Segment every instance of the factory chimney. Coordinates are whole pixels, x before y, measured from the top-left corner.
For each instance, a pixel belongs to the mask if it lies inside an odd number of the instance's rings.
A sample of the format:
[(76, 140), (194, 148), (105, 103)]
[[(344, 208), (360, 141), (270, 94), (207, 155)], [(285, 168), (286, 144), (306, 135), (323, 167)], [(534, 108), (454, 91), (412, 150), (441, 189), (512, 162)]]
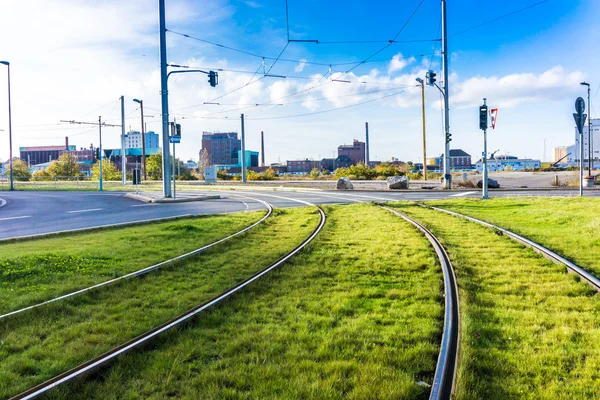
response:
[(68, 151), (69, 149), (69, 143), (68, 136), (66, 136), (65, 139), (65, 147), (66, 145), (65, 150)]
[(365, 163), (368, 167), (369, 163), (369, 133), (368, 122), (365, 123), (366, 131), (366, 138), (365, 157)]
[(265, 162), (264, 145), (264, 133), (265, 132), (261, 131), (261, 166), (263, 167), (265, 166)]

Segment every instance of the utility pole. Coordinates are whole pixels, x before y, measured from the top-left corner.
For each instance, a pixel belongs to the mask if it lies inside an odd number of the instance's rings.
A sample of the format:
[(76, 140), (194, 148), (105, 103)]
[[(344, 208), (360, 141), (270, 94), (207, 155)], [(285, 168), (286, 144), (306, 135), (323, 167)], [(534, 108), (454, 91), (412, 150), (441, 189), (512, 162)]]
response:
[(369, 157), (369, 129), (368, 122), (365, 122), (366, 135), (366, 139), (365, 158), (365, 163), (368, 167), (370, 162)]
[(9, 190), (14, 191), (13, 161), (12, 146), (12, 124), (11, 101), (10, 78), (10, 63), (7, 61), (0, 61), (0, 64), (7, 65), (8, 81), (8, 101), (9, 123), (9, 158), (10, 180), (10, 186)]
[(133, 101), (140, 104), (141, 116), (141, 131), (142, 153), (142, 174), (144, 178), (144, 180), (147, 180), (146, 166), (145, 147), (145, 130), (144, 117), (143, 104), (143, 100), (134, 99)]
[(170, 169), (169, 138), (169, 123), (167, 71), (166, 35), (165, 0), (159, 0), (159, 29), (160, 51), (161, 92), (162, 124), (162, 136), (163, 192), (163, 197), (171, 197), (171, 187), (170, 183), (171, 173)]
[(241, 164), (242, 182), (246, 184), (246, 176), (245, 157), (245, 135), (244, 118), (244, 114), (241, 114)]
[(591, 113), (590, 94), (590, 84), (582, 81), (581, 85), (587, 86), (588, 104), (588, 112), (589, 116), (588, 121), (588, 177), (592, 177), (592, 159), (593, 151), (592, 147), (591, 122), (592, 117)]
[(420, 78), (415, 79), (420, 83), (422, 91), (422, 127), (423, 133), (422, 131), (423, 149), (423, 180), (427, 180), (426, 154), (426, 129), (425, 106), (425, 102), (424, 81)]
[(121, 96), (121, 126), (122, 130), (121, 137), (121, 157), (122, 179), (122, 184), (125, 185), (126, 183), (126, 164), (127, 158), (126, 160), (125, 137), (125, 115), (124, 96)]
[(123, 125), (106, 124), (101, 121), (101, 116), (98, 117), (98, 122), (85, 122), (70, 120), (63, 120), (59, 121), (72, 124), (87, 125), (91, 125), (98, 126), (99, 130), (99, 191), (103, 191), (103, 162), (102, 164), (103, 159), (102, 140), (102, 126), (109, 127), (122, 127)]
[(446, 0), (441, 0), (442, 10), (442, 44), (443, 66), (444, 80), (445, 122), (445, 140), (444, 163), (443, 168), (444, 178), (443, 189), (448, 190), (452, 188), (451, 179), (451, 175), (449, 169), (450, 138), (449, 115), (449, 83), (448, 81), (449, 77), (448, 56), (447, 33), (447, 25), (446, 4)]
[[(484, 146), (482, 156), (482, 167), (483, 171), (482, 188), (482, 199), (488, 199), (488, 178), (487, 155), (487, 126), (488, 128), (487, 114), (488, 110), (486, 100), (484, 97), (483, 101), (483, 105), (480, 109), (480, 127), (484, 132)], [(485, 115), (485, 118), (482, 117)], [(484, 121), (481, 120), (484, 119)]]

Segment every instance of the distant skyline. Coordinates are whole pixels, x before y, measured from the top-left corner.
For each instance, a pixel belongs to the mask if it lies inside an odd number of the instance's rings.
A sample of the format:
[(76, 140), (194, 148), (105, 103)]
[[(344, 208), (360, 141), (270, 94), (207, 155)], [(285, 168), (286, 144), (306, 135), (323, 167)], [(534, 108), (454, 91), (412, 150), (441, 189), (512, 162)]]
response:
[[(383, 1), (379, 2), (288, 0), (290, 39), (316, 40), (320, 43), (287, 43), (286, 8), (285, 0), (213, 0), (167, 0), (168, 62), (210, 69), (221, 68), (218, 87), (210, 87), (204, 74), (184, 74), (170, 78), (170, 113), (182, 126), (182, 141), (177, 150), (177, 157), (198, 159), (203, 131), (240, 131), (240, 112), (246, 115), (247, 150), (260, 150), (260, 131), (264, 131), (266, 163), (289, 159), (330, 157), (340, 144), (351, 144), (354, 138), (364, 141), (364, 123), (369, 121), (371, 159), (422, 162), (420, 89), (415, 80), (434, 68), (440, 82), (440, 0)], [(600, 37), (600, 2), (589, 0), (574, 2), (551, 0), (485, 25), (477, 25), (535, 4), (540, 0), (509, 0), (484, 5), (476, 0), (448, 0), (452, 148), (461, 148), (478, 160), (482, 150), (477, 107), (486, 96), (490, 106), (500, 108), (496, 130), (490, 131), (488, 149), (522, 157), (543, 158), (546, 139), (546, 158), (551, 159), (553, 147), (572, 145), (574, 98), (587, 95), (580, 81), (592, 82), (592, 117), (600, 117), (600, 102), (596, 103), (600, 82), (600, 54), (593, 39)], [(65, 135), (76, 147), (98, 146), (97, 128), (59, 124), (60, 120), (96, 121), (99, 115), (109, 123), (120, 124), (119, 96), (126, 96), (126, 129), (140, 130), (140, 112), (132, 98), (143, 99), (148, 129), (160, 133), (160, 89), (157, 0), (76, 0), (3, 0), (0, 29), (3, 40), (0, 59), (11, 62), (13, 113), (13, 154), (18, 154), (18, 147), (64, 143)], [(439, 91), (426, 86), (428, 157), (439, 156), (444, 147)], [(6, 67), (0, 65), (0, 131), (0, 159), (8, 159), (8, 127)], [(103, 148), (120, 147), (120, 128), (103, 128)], [(262, 71), (287, 78), (263, 77)], [(398, 42), (383, 48), (396, 34)], [(352, 83), (330, 81), (330, 64), (333, 78)], [(382, 49), (367, 62), (358, 63)]]

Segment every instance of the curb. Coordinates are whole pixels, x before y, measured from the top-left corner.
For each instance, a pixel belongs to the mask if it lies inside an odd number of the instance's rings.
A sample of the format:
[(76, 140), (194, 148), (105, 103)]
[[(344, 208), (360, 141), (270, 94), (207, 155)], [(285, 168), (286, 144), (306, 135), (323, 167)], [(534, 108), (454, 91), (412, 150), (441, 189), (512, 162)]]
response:
[(219, 195), (206, 195), (189, 198), (172, 199), (166, 198), (153, 198), (145, 195), (130, 193), (128, 193), (123, 196), (144, 202), (151, 203), (179, 203), (200, 201), (218, 199), (222, 197)]

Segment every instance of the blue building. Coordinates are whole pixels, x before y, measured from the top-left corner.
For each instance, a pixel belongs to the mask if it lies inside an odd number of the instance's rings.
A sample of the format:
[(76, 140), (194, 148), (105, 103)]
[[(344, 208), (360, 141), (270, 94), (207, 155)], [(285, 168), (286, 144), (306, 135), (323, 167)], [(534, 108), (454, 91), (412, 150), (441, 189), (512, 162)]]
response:
[[(125, 135), (125, 148), (140, 148), (141, 150), (142, 144), (141, 133), (138, 131), (132, 131)], [(152, 131), (148, 131), (144, 135), (145, 146), (147, 150), (160, 147), (159, 142), (159, 135)]]

